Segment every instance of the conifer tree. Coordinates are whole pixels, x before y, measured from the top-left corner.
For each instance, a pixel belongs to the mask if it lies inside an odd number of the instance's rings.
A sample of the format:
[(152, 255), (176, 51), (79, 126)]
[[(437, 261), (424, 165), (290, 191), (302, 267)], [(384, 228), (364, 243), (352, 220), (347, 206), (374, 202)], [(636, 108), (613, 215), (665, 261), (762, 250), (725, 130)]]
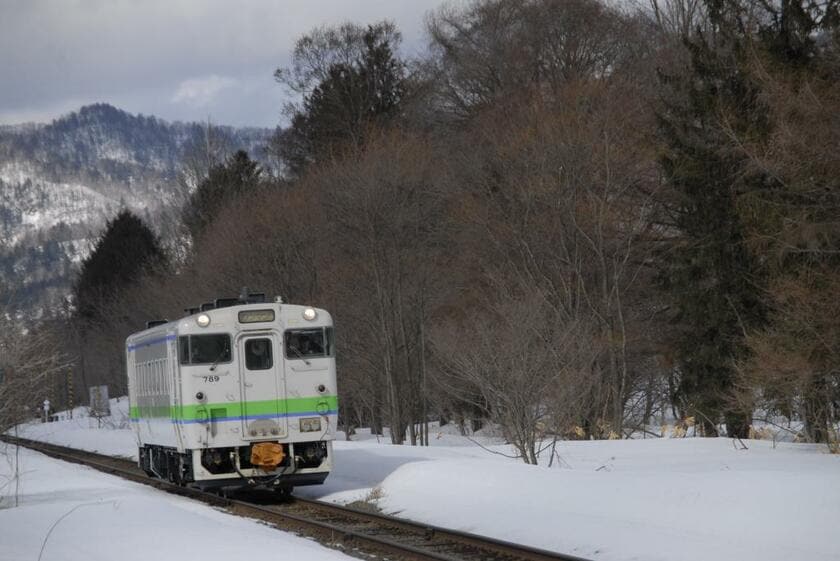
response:
[(762, 276), (758, 262), (745, 245), (745, 232), (737, 207), (739, 193), (761, 185), (768, 178), (747, 172), (743, 154), (732, 148), (731, 132), (744, 136), (766, 136), (770, 127), (760, 101), (759, 90), (741, 67), (744, 44), (735, 3), (709, 0), (709, 10), (714, 32), (687, 43), (692, 62), (687, 76), (662, 78), (672, 93), (658, 119), (667, 147), (661, 162), (674, 198), (670, 211), (678, 234), (660, 258), (661, 281), (672, 298), (678, 330), (674, 344), (680, 377), (677, 397), (686, 415), (693, 415), (709, 435), (717, 435), (715, 426), (723, 420), (730, 436), (747, 436), (751, 413), (743, 410), (731, 400), (735, 377), (735, 363), (746, 354), (746, 332), (762, 324), (766, 314), (761, 298)]
[(99, 312), (101, 305), (127, 287), (136, 282), (146, 273), (159, 270), (167, 265), (167, 258), (157, 237), (141, 219), (127, 210), (123, 210), (115, 218), (108, 222), (104, 231), (97, 242), (91, 254), (83, 261), (79, 277), (74, 287), (75, 302), (78, 315), (85, 320), (92, 321), (99, 319)]
[(183, 211), (184, 221), (194, 240), (198, 238), (204, 230), (213, 220), (221, 209), (234, 198), (258, 186), (262, 178), (263, 170), (255, 161), (251, 160), (245, 151), (239, 150), (223, 164), (212, 167), (206, 179), (200, 183), (196, 190), (191, 196)]

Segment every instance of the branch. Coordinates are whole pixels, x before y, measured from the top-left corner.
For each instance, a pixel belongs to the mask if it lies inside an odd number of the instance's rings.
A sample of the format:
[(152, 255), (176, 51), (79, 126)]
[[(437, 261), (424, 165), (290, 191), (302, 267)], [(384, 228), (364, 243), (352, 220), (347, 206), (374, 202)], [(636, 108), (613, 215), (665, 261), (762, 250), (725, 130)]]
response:
[(493, 454), (500, 455), (507, 458), (514, 459), (520, 459), (523, 457), (521, 454), (517, 455), (512, 455), (506, 454), (502, 452), (490, 449), (472, 438), (468, 436), (466, 438), (471, 442), (486, 451)]

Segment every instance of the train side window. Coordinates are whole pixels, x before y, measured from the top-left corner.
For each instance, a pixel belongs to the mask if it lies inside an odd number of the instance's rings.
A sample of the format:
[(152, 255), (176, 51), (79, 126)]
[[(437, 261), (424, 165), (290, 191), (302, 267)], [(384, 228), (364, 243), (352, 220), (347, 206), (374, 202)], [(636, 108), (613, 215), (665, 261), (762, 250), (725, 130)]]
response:
[(267, 338), (262, 338), (258, 339), (248, 339), (245, 343), (245, 352), (246, 368), (249, 370), (263, 370), (270, 369), (273, 365), (272, 349), (271, 340)]
[(170, 359), (166, 358), (162, 360), (162, 377), (163, 391), (164, 395), (169, 395), (169, 381), (168, 377), (169, 373), (169, 360)]
[(189, 364), (190, 353), (189, 346), (189, 336), (180, 336), (178, 340), (179, 350), (180, 364)]

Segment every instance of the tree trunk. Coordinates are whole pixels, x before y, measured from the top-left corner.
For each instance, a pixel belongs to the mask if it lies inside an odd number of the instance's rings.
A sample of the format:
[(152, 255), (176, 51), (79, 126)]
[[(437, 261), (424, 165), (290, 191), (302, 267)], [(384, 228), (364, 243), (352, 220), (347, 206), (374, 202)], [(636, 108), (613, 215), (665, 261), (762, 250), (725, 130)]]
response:
[(727, 412), (725, 416), (725, 421), (727, 434), (729, 437), (742, 439), (749, 438), (749, 434), (751, 415), (750, 413), (743, 413)]
[(825, 379), (820, 376), (816, 376), (811, 382), (805, 393), (804, 400), (803, 415), (806, 435), (810, 441), (818, 443), (829, 443), (829, 417), (827, 401), (824, 399), (827, 389)]

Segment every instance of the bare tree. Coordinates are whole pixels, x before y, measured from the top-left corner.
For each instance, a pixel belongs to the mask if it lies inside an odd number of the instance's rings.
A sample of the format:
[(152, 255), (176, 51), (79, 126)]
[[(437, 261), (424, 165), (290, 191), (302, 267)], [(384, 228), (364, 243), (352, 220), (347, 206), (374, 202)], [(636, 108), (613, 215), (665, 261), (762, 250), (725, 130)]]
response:
[(342, 343), (353, 368), (375, 378), (374, 403), (384, 404), (384, 421), (391, 429), (391, 439), (402, 444), (406, 430), (413, 445), (420, 439), (416, 425), (426, 421), (425, 330), (435, 303), (441, 296), (446, 279), (439, 272), (445, 269), (440, 232), (444, 209), (437, 182), (439, 163), (430, 145), (422, 139), (395, 133), (386, 133), (369, 144), (359, 160), (345, 161), (329, 169), (319, 177), (332, 231), (332, 257), (325, 268), (324, 289), (339, 315), (348, 325)]
[(208, 117), (208, 121), (201, 126), (201, 134), (194, 137), (189, 143), (184, 146), (180, 164), (178, 183), (180, 187), (178, 206), (183, 206), (191, 194), (208, 176), (211, 169), (223, 163), (233, 152), (233, 148), (230, 138), (211, 122)]
[(270, 184), (256, 189), (252, 192), (231, 202), (219, 215), (204, 234), (196, 249), (189, 277), (208, 294), (208, 298), (225, 293), (237, 294), (243, 285), (269, 293), (283, 296), (287, 301), (314, 302), (318, 289), (318, 268), (321, 261), (324, 220), (322, 213), (313, 211), (311, 196), (306, 185)]
[(592, 359), (592, 349), (580, 348), (587, 341), (579, 335), (587, 327), (578, 323), (557, 322), (543, 295), (533, 286), (524, 286), (519, 290), (468, 314), (463, 321), (450, 321), (436, 325), (431, 339), (435, 354), (442, 367), (435, 380), (444, 392), (482, 412), (486, 419), (498, 426), (525, 463), (538, 464), (543, 438), (577, 422), (587, 400), (585, 368), (580, 368)]
[(602, 78), (610, 74), (620, 73), (622, 67), (636, 56), (634, 21), (596, 0), (492, 0), (471, 3), (464, 7), (444, 6), (427, 19), (427, 28), (431, 39), (432, 57), (427, 66), (427, 72), (436, 78), (438, 109), (463, 117), (495, 104), (514, 103), (522, 91), (537, 92), (550, 99), (563, 84), (573, 80)]
[(49, 383), (51, 376), (64, 371), (70, 363), (70, 357), (63, 353), (55, 327), (46, 322), (25, 322), (7, 315), (3, 310), (0, 314), (0, 371), (2, 375), (0, 382), (0, 432), (4, 432), (23, 421), (40, 415), (42, 402), (49, 397), (51, 389)]
[(708, 29), (708, 15), (706, 9), (706, 3), (702, 0), (647, 0), (648, 6), (640, 6), (652, 19), (656, 24), (666, 35), (677, 41), (694, 36), (698, 32), (702, 33)]
[[(467, 191), (460, 199), (467, 202), (462, 218), (470, 232), (480, 274), (475, 280), (482, 291), (493, 295), (491, 302), (503, 302), (529, 292), (540, 296), (550, 315), (547, 322), (553, 332), (566, 333), (564, 326), (574, 326), (577, 349), (586, 349), (574, 363), (578, 374), (584, 373), (589, 381), (581, 390), (588, 408), (579, 419), (587, 434), (599, 437), (621, 434), (631, 397), (639, 392), (644, 370), (655, 350), (646, 337), (652, 323), (651, 272), (645, 264), (651, 248), (652, 216), (649, 194), (657, 182), (656, 163), (643, 132), (651, 116), (645, 108), (634, 101), (633, 88), (621, 83), (611, 85), (575, 82), (558, 92), (558, 104), (525, 103), (518, 110), (492, 111), (480, 119), (478, 136), (485, 141), (479, 150), (474, 147), (463, 163), (464, 173), (457, 182)], [(586, 99), (586, 110), (572, 111)]]
[(840, 229), (836, 218), (840, 209), (840, 161), (835, 148), (840, 140), (840, 96), (835, 85), (840, 74), (838, 37), (826, 35), (814, 54), (809, 71), (781, 66), (759, 42), (751, 42), (745, 69), (760, 87), (769, 117), (775, 125), (767, 138), (751, 138), (736, 130), (729, 115), (720, 114), (719, 126), (732, 141), (732, 150), (745, 158), (747, 176), (762, 175), (772, 187), (761, 185), (738, 192), (740, 216), (746, 226), (750, 250), (761, 256), (770, 280), (765, 298), (769, 305), (771, 322), (765, 328), (749, 333), (748, 344), (753, 355), (741, 364), (741, 398), (770, 415), (804, 423), (803, 439), (828, 443), (834, 451), (840, 450), (837, 424), (840, 419), (840, 348), (837, 343), (840, 326), (836, 294), (840, 286)]

